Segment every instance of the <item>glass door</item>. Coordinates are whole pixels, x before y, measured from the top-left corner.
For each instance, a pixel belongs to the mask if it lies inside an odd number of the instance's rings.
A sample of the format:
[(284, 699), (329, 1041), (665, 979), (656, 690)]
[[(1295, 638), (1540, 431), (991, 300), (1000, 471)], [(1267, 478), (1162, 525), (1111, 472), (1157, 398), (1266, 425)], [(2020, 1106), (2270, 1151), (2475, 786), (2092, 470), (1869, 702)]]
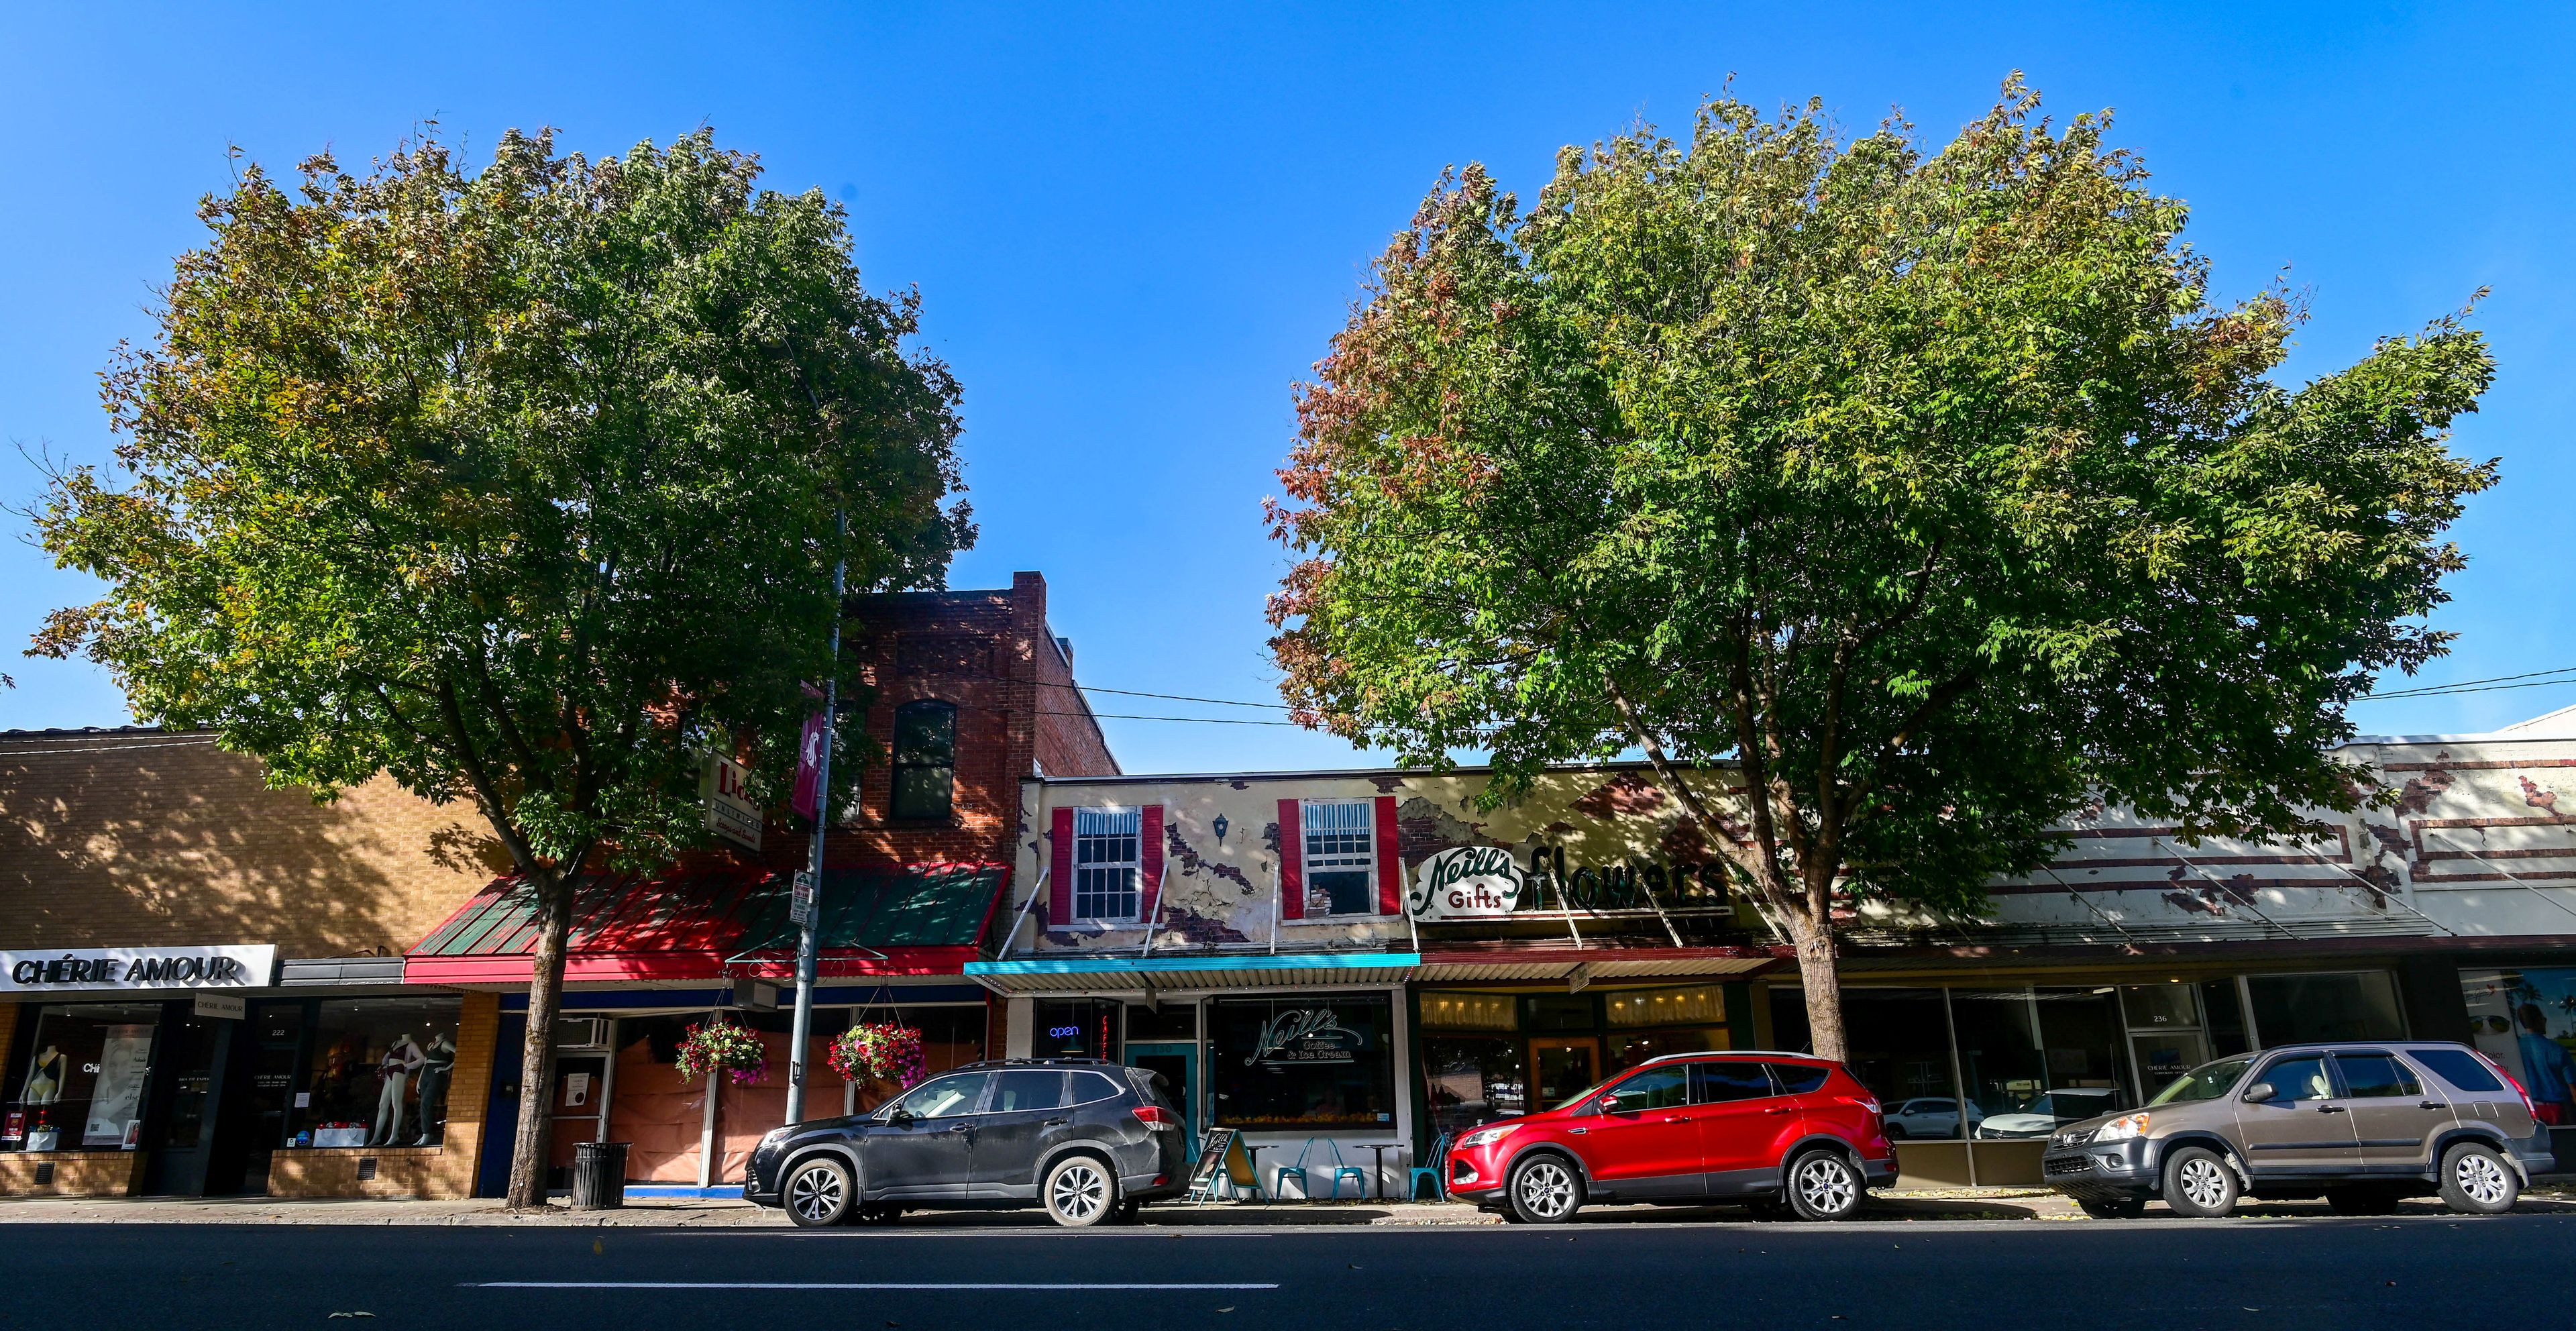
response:
[(1531, 1040), (1531, 1060), (1538, 1092), (1534, 1109), (1552, 1108), (1580, 1094), (1601, 1080), (1600, 1040), (1596, 1037), (1542, 1037)]
[(1197, 1043), (1131, 1041), (1127, 1047), (1127, 1065), (1158, 1073), (1165, 1082), (1168, 1092), (1181, 1107), (1184, 1118), (1184, 1142), (1190, 1158), (1195, 1161), (1202, 1130), (1197, 1069)]
[(2214, 1055), (2194, 984), (2178, 983), (2125, 986), (2118, 991), (2142, 1103), (2191, 1069), (2209, 1061)]

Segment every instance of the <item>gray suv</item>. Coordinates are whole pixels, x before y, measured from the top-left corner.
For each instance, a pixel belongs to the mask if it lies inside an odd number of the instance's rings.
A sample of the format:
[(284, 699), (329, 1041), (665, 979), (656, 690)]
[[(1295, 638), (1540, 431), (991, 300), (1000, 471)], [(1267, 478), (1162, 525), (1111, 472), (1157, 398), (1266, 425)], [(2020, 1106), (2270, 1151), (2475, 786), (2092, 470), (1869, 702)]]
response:
[(925, 1081), (868, 1115), (827, 1119), (774, 1130), (762, 1139), (750, 1158), (745, 1197), (756, 1204), (782, 1208), (799, 1227), (891, 1222), (908, 1209), (1044, 1207), (1059, 1225), (1078, 1227), (1132, 1219), (1139, 1205), (1185, 1191), (1187, 1171), (1182, 1116), (1158, 1073), (1090, 1059), (1020, 1059), (979, 1062)]
[(2436, 1193), (2456, 1212), (2492, 1215), (2512, 1209), (2532, 1173), (2552, 1167), (2551, 1142), (2519, 1085), (2496, 1064), (2461, 1044), (2402, 1041), (2302, 1045), (2225, 1058), (2196, 1068), (2165, 1088), (2143, 1110), (2091, 1119), (2054, 1132), (2042, 1160), (2046, 1180), (2096, 1217), (2134, 1216), (2155, 1196), (2184, 1216), (2225, 1216), (2244, 1195), (2273, 1200), (2323, 1196), (2339, 1214), (2383, 1214), (2404, 1197)]

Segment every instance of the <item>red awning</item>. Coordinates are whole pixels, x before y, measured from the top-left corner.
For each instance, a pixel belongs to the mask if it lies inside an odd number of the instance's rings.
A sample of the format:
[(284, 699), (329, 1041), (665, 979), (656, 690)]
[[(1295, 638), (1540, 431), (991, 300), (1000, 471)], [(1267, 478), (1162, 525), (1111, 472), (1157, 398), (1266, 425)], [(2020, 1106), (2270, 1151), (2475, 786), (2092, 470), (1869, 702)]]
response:
[[(764, 871), (719, 871), (667, 878), (598, 874), (576, 887), (565, 977), (568, 982), (679, 981), (792, 976), (795, 932), (787, 921), (788, 876)], [(958, 975), (975, 958), (1008, 874), (995, 864), (929, 864), (879, 870), (827, 870), (818, 925), (821, 974), (829, 976)], [(493, 882), (405, 955), (406, 983), (466, 985), (527, 983), (532, 976), (536, 928), (534, 892), (516, 876)]]

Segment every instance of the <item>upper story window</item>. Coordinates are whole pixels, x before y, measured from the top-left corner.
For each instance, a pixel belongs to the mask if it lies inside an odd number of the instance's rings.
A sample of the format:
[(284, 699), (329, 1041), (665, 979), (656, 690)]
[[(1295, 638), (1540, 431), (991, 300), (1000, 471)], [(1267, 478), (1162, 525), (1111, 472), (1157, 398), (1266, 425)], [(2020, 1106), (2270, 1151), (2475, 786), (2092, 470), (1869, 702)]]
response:
[(1304, 874), (1310, 910), (1328, 901), (1327, 912), (1332, 915), (1378, 915), (1379, 903), (1375, 882), (1376, 859), (1373, 807), (1371, 800), (1306, 801), (1301, 811)]
[(948, 702), (926, 700), (902, 704), (895, 711), (889, 815), (895, 819), (946, 819), (953, 813), (956, 707)]
[(1133, 920), (1140, 914), (1141, 832), (1141, 809), (1081, 808), (1074, 811), (1074, 916), (1086, 920)]

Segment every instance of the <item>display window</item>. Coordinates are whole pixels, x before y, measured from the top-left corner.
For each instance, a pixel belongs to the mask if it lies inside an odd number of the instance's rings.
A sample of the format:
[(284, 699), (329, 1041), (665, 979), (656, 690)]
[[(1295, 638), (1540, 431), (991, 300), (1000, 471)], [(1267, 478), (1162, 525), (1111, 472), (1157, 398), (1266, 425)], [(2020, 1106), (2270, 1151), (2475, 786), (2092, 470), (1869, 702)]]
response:
[(457, 1057), (458, 997), (322, 1000), (311, 1013), (311, 1052), (288, 1109), (289, 1148), (436, 1146), (443, 1144), (448, 1112), (448, 1091)]
[(2461, 981), (2475, 1047), (2514, 1074), (2532, 1100), (2537, 1118), (2555, 1127), (2576, 1127), (2576, 1036), (2576, 968), (2498, 968), (2461, 971)]
[(1033, 1057), (1118, 1059), (1121, 1044), (1124, 1004), (1115, 1000), (1093, 999), (1043, 1000), (1032, 1003), (1033, 1029), (1030, 1049)]
[(2115, 995), (2087, 990), (2046, 988), (2021, 990), (1951, 990), (1949, 996), (1961, 1076), (1966, 1084), (1971, 1135), (1982, 1140), (2043, 1138), (2061, 1124), (2127, 1109), (2134, 1102), (2119, 1067), (2124, 1034)]
[(2245, 984), (2252, 1008), (2255, 1032), (2265, 1047), (2350, 1040), (2404, 1039), (2406, 1032), (2393, 977), (2385, 971), (2246, 976)]
[(1611, 1027), (1625, 1027), (1722, 1024), (1727, 1020), (1723, 986), (1709, 985), (1680, 988), (1610, 992), (1605, 1001), (1606, 1024)]
[(43, 1007), (37, 1011), (13, 1097), (0, 1112), (0, 1149), (28, 1151), (133, 1149), (139, 1146), (144, 1094), (161, 1014), (158, 1004), (97, 1004)]
[(1527, 1112), (1527, 1068), (1524, 1043), (1520, 1039), (1424, 1032), (1420, 1040), (1429, 1109), (1434, 1132), (1455, 1135), (1485, 1123)]
[(1217, 999), (1210, 1004), (1208, 1018), (1216, 1124), (1255, 1129), (1375, 1127), (1394, 1122), (1393, 1007), (1384, 994), (1322, 994), (1289, 998)]

